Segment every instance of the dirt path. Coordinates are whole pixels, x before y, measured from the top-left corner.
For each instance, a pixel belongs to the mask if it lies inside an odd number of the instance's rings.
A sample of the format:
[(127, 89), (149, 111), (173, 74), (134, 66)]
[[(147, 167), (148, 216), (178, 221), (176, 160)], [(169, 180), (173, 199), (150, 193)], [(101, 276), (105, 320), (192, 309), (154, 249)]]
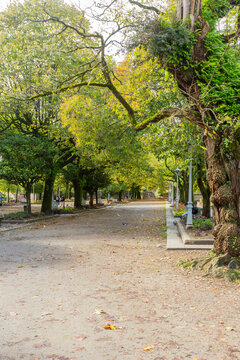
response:
[[(136, 203), (89, 212), (76, 216), (67, 216), (55, 219), (42, 224), (7, 233), (0, 238), (0, 360), (44, 360), (48, 359), (71, 360), (181, 360), (219, 360), (240, 359), (239, 335), (240, 331), (240, 284), (226, 284), (222, 281), (202, 278), (200, 274), (177, 270), (176, 265), (177, 259), (202, 254), (203, 252), (168, 251), (163, 247), (156, 246), (165, 241), (164, 207), (161, 202), (150, 202)], [(115, 325), (115, 330), (103, 329), (106, 324)]]

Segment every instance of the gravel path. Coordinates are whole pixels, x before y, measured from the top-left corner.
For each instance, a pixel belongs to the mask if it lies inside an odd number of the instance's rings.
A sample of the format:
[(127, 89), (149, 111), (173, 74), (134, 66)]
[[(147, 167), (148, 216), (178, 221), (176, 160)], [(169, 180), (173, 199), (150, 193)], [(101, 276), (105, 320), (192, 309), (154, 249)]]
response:
[[(176, 266), (177, 259), (198, 256), (206, 252), (167, 251), (163, 245), (165, 241), (165, 217), (164, 204), (157, 201), (145, 201), (90, 211), (74, 216), (65, 216), (1, 235), (0, 245), (0, 360), (45, 360), (49, 359), (66, 360), (188, 360), (219, 360), (240, 359), (239, 335), (240, 331), (240, 284), (227, 284), (222, 281), (203, 278), (200, 273), (180, 270)], [(103, 328), (110, 325), (115, 326), (114, 330)]]

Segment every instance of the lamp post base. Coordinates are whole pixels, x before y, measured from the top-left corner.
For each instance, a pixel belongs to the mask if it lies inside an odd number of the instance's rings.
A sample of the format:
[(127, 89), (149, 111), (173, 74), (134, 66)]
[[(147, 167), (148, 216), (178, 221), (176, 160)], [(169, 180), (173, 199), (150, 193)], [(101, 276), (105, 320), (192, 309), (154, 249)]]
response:
[(188, 202), (188, 208), (187, 219), (186, 226), (187, 230), (188, 228), (192, 228), (193, 227), (192, 214), (193, 203), (192, 202)]

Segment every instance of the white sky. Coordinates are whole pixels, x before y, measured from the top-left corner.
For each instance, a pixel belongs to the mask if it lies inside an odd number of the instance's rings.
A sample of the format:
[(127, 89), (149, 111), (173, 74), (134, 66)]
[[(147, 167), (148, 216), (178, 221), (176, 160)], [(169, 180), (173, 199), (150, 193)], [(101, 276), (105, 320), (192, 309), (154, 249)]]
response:
[[(80, 4), (81, 8), (86, 8), (87, 6), (91, 6), (94, 0), (65, 0), (65, 1), (69, 3), (78, 4), (76, 5)], [(0, 11), (5, 9), (7, 5), (12, 1), (10, 0), (0, 0)]]

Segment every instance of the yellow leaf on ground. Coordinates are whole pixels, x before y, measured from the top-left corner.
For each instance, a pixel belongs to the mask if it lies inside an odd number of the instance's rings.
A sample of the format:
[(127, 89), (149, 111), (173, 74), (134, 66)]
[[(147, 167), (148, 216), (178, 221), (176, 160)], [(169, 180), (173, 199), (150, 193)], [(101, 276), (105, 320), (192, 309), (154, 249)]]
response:
[(102, 314), (106, 314), (106, 312), (104, 310), (100, 309), (95, 309), (95, 314), (99, 315)]
[(153, 351), (153, 346), (151, 345), (147, 345), (149, 346), (143, 346), (144, 351)]
[(226, 329), (225, 327), (226, 331), (234, 331), (235, 329), (231, 327), (226, 327)]
[(108, 324), (105, 326), (104, 325), (104, 329), (109, 330), (115, 330), (116, 329), (114, 325)]

